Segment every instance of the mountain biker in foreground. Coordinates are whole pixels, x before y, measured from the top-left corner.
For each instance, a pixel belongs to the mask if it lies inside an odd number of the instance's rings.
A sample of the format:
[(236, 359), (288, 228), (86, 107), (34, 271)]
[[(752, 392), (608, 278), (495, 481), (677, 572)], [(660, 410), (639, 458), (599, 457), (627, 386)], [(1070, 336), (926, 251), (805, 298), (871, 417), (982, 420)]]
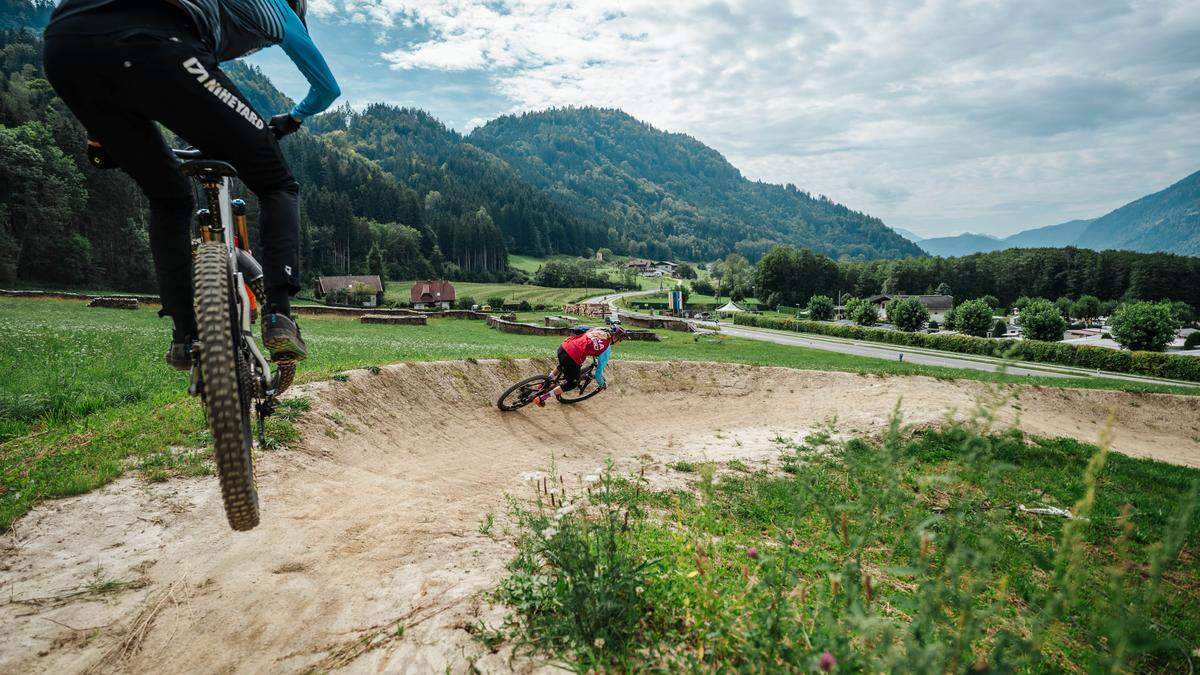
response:
[(617, 324), (606, 328), (591, 328), (584, 326), (577, 328), (577, 334), (567, 338), (558, 349), (558, 371), (565, 379), (563, 384), (536, 397), (533, 402), (539, 407), (544, 407), (548, 399), (563, 394), (564, 390), (570, 390), (578, 387), (583, 363), (590, 357), (596, 357), (596, 367), (593, 375), (601, 391), (607, 387), (603, 373), (611, 354), (613, 346), (623, 340), (627, 335), (626, 331)]
[[(336, 80), (309, 36), (305, 22), (306, 0), (65, 0), (55, 9), (45, 33), (44, 68), (51, 85), (88, 131), (88, 156), (97, 167), (119, 166), (140, 186), (150, 204), (149, 236), (163, 308), (159, 315), (172, 317), (175, 329), (166, 362), (181, 371), (191, 368), (191, 346), (197, 331), (193, 305), (190, 220), (195, 207), (193, 190), (155, 123), (161, 123), (208, 157), (232, 163), (242, 181), (258, 196), (264, 257), (263, 340), (275, 361), (298, 361), (307, 357), (307, 348), (290, 314), (290, 297), (300, 289), (298, 184), (283, 159), (278, 139), (297, 130), (305, 118), (324, 111), (340, 94)], [(275, 44), (279, 43), (311, 85), (307, 96), (292, 109), (265, 122), (218, 65)]]

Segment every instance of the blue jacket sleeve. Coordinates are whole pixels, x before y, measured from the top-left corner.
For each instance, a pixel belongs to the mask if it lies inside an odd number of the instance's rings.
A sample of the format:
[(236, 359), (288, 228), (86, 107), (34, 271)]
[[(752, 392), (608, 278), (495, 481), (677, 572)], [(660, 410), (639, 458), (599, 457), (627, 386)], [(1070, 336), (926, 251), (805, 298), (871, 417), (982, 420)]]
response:
[(286, 0), (272, 0), (277, 4), (283, 5), (284, 36), (280, 45), (311, 86), (306, 97), (289, 112), (296, 119), (301, 120), (324, 111), (340, 96), (340, 89), (324, 58), (313, 42), (305, 26), (287, 4)]
[(603, 373), (611, 355), (612, 349), (611, 345), (597, 357), (597, 365), (594, 372), (597, 383), (603, 388), (607, 386)]

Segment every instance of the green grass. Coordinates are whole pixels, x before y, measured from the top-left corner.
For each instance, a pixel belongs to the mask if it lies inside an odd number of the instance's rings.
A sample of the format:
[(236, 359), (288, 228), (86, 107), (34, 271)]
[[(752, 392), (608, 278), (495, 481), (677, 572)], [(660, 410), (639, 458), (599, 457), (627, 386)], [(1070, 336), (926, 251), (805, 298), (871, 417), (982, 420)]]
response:
[[(596, 288), (552, 288), (529, 285), (461, 282), (453, 282), (457, 298), (472, 297), (479, 304), (485, 304), (490, 297), (503, 297), (507, 303), (520, 303), (523, 299), (533, 305), (542, 304), (556, 309), (566, 303), (576, 302), (583, 299), (610, 293), (612, 289)], [(385, 296), (389, 300), (409, 302), (409, 292), (413, 282), (408, 281), (389, 282)]]
[[(162, 357), (169, 339), (169, 321), (156, 316), (157, 307), (134, 311), (88, 308), (81, 302), (0, 298), (0, 425), (0, 531), (38, 500), (81, 493), (102, 485), (132, 467), (156, 479), (175, 472), (192, 474), (202, 469), (197, 454), (171, 450), (204, 447), (203, 419), (198, 401), (186, 396), (187, 376), (167, 368)], [(427, 327), (368, 325), (341, 318), (308, 316), (301, 321), (312, 355), (300, 368), (299, 382), (328, 378), (340, 371), (396, 362), (480, 358), (551, 357), (560, 338), (511, 335), (488, 329), (483, 322), (433, 319)], [(915, 375), (995, 381), (1002, 379), (1045, 385), (1152, 391), (1189, 391), (1120, 381), (1002, 377), (977, 371), (936, 368), (717, 336), (701, 337), (664, 330), (661, 343), (629, 342), (617, 348), (618, 359), (721, 361), (820, 370), (840, 370), (868, 375)], [(286, 423), (276, 421), (270, 433), (283, 440), (289, 433)], [(531, 321), (540, 314), (521, 315)]]
[(508, 257), (508, 262), (510, 267), (524, 271), (531, 275), (535, 273), (549, 258), (539, 258), (524, 255), (510, 254)]
[[(700, 471), (689, 490), (655, 491), (641, 478), (607, 475), (589, 487), (520, 495), (513, 512), (519, 527), (518, 553), (497, 595), (514, 613), (492, 634), (583, 671), (815, 671), (825, 651), (843, 672), (1189, 672), (1200, 626), (1200, 526), (1196, 523), (1200, 470), (1114, 455), (1072, 440), (982, 434), (967, 426), (907, 435), (895, 431), (881, 442), (830, 443), (828, 435), (781, 444), (782, 471), (747, 471), (748, 467), (691, 465), (674, 469)], [(1018, 505), (1067, 507), (1083, 520), (1021, 513)]]

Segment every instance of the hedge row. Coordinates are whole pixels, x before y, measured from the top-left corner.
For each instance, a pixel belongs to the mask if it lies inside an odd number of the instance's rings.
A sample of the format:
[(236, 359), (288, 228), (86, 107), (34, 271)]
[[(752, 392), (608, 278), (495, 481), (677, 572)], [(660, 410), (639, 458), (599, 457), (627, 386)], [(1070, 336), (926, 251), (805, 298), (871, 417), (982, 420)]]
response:
[(1200, 382), (1200, 358), (1155, 352), (1116, 350), (1104, 347), (1026, 340), (980, 338), (961, 334), (934, 334), (867, 328), (859, 326), (792, 319), (780, 319), (739, 313), (733, 320), (740, 325), (817, 334), (875, 342), (927, 348), (944, 351), (1004, 358), (1174, 379)]

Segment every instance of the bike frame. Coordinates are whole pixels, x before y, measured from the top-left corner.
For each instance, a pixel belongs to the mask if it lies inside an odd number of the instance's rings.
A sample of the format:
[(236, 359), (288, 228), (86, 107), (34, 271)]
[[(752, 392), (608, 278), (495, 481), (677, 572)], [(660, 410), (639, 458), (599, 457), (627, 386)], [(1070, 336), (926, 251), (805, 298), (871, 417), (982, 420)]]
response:
[[(217, 236), (227, 246), (230, 269), (238, 293), (241, 336), (241, 341), (247, 348), (261, 369), (264, 392), (268, 398), (274, 395), (275, 382), (269, 363), (258, 347), (253, 337), (253, 325), (251, 319), (251, 304), (247, 291), (246, 281), (237, 264), (238, 234), (240, 230), (243, 239), (241, 247), (246, 247), (244, 222), (235, 230), (235, 215), (230, 190), (230, 178), (222, 175), (218, 180), (211, 177), (202, 178), (201, 183), (209, 205), (209, 214), (201, 217), (201, 238), (210, 242)], [(244, 210), (237, 216), (244, 221)], [(211, 216), (214, 211), (217, 215), (216, 220)]]

